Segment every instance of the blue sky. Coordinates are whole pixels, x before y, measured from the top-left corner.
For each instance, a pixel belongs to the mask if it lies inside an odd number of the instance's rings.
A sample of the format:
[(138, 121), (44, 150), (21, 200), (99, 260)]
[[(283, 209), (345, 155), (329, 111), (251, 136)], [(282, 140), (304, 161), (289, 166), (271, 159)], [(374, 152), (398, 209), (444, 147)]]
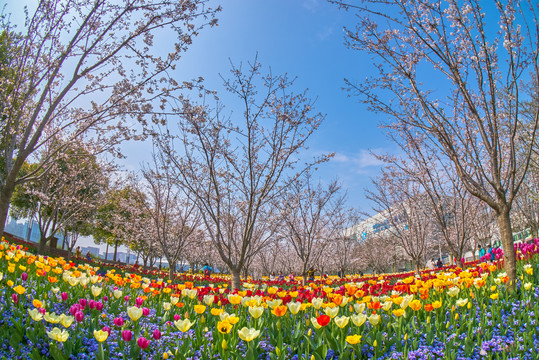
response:
[[(370, 155), (370, 150), (379, 152), (392, 151), (395, 147), (388, 142), (382, 130), (378, 128), (378, 115), (368, 112), (365, 106), (359, 103), (356, 98), (349, 98), (343, 89), (345, 77), (357, 81), (366, 77), (372, 66), (369, 58), (363, 54), (347, 49), (344, 44), (343, 25), (355, 21), (354, 15), (339, 9), (322, 0), (222, 0), (223, 11), (219, 14), (219, 27), (205, 29), (194, 41), (188, 52), (183, 56), (175, 75), (182, 80), (202, 76), (208, 89), (222, 90), (219, 74), (226, 76), (230, 67), (229, 59), (236, 64), (253, 60), (256, 54), (265, 68), (271, 67), (273, 73), (287, 73), (291, 76), (297, 76), (296, 90), (308, 88), (310, 97), (317, 98), (316, 110), (327, 115), (325, 122), (310, 143), (310, 153), (315, 154), (336, 152), (335, 159), (319, 168), (318, 176), (324, 181), (329, 181), (338, 176), (349, 196), (349, 205), (368, 210), (370, 206), (364, 197), (364, 188), (370, 184), (369, 176), (377, 175), (379, 163)], [(148, 160), (148, 151), (141, 151), (141, 144), (130, 144), (125, 146), (127, 167), (136, 169), (141, 161)], [(158, 39), (164, 42), (168, 39)]]
[[(357, 82), (365, 78), (372, 69), (370, 58), (364, 54), (347, 49), (344, 43), (343, 25), (353, 25), (356, 19), (353, 13), (341, 10), (323, 0), (212, 0), (214, 6), (220, 3), (223, 10), (218, 16), (220, 26), (204, 29), (181, 59), (174, 75), (180, 81), (203, 76), (207, 88), (222, 91), (222, 81), (219, 74), (226, 76), (230, 68), (230, 61), (236, 64), (253, 60), (256, 54), (265, 68), (271, 67), (272, 73), (286, 73), (292, 77), (297, 77), (295, 90), (309, 89), (309, 97), (317, 99), (315, 109), (327, 116), (323, 125), (311, 139), (309, 152), (312, 156), (335, 152), (337, 156), (330, 162), (319, 168), (318, 175), (322, 181), (330, 181), (337, 177), (348, 194), (350, 206), (358, 207), (363, 211), (371, 209), (364, 196), (364, 188), (370, 185), (369, 177), (377, 175), (380, 164), (370, 155), (370, 151), (381, 152), (393, 152), (396, 148), (386, 138), (383, 130), (378, 128), (379, 116), (369, 112), (355, 97), (348, 97), (344, 87), (344, 77)], [(127, 158), (121, 161), (126, 168), (132, 170), (139, 169), (141, 164), (150, 160), (152, 145), (148, 143), (127, 143), (122, 147)], [(7, 11), (12, 13), (12, 21), (21, 23), (24, 17), (21, 4), (7, 0)], [(156, 38), (156, 45), (166, 48), (174, 39), (165, 36)], [(31, 7), (35, 1), (22, 1)]]

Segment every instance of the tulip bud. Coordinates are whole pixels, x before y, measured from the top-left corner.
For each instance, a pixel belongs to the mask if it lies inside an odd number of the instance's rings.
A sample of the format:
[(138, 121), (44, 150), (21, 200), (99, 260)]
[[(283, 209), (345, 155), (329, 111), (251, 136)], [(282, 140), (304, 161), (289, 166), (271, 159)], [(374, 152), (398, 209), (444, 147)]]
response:
[(99, 301), (100, 302), (96, 302), (96, 309), (100, 311), (104, 310), (103, 309), (103, 304)]
[(374, 340), (373, 347), (377, 347), (378, 343), (377, 345), (377, 340)]
[(12, 300), (16, 305), (18, 302), (18, 298), (17, 294), (12, 294)]
[(159, 340), (161, 337), (161, 331), (160, 333), (159, 329), (155, 329), (157, 330), (154, 330), (152, 336), (153, 334), (153, 337), (155, 340)]
[(179, 314), (174, 314), (174, 320), (176, 321), (180, 320), (180, 318)]
[(22, 280), (25, 281), (27, 280), (28, 276), (29, 275), (25, 272), (24, 271), (21, 275)]
[(150, 313), (148, 308), (144, 307), (143, 310), (143, 316), (148, 316), (149, 314)]
[(224, 338), (222, 342), (221, 346), (222, 344), (222, 349), (225, 350), (229, 349), (228, 348), (228, 347), (227, 343), (225, 339)]
[(129, 300), (131, 298), (127, 295), (125, 295), (124, 299), (127, 303)]
[(66, 292), (62, 292), (61, 295), (61, 297), (62, 301), (66, 301), (68, 297), (68, 294)]
[(87, 304), (87, 300), (85, 299), (79, 299), (79, 303), (82, 307), (83, 309), (85, 308)]

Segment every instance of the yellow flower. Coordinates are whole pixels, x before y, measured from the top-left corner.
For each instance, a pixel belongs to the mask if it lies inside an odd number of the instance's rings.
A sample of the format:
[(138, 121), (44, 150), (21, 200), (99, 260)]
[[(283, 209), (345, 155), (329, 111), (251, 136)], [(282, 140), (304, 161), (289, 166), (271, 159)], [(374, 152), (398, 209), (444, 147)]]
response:
[(332, 308), (328, 308), (324, 309), (326, 315), (330, 316), (330, 318), (335, 318), (337, 315), (339, 311), (339, 307), (336, 307)]
[(53, 313), (46, 312), (44, 316), (44, 319), (48, 322), (54, 324), (61, 322), (60, 321), (60, 317)]
[(32, 319), (37, 322), (43, 319), (43, 315), (41, 314), (37, 308), (35, 308), (31, 310), (27, 310)]
[(454, 297), (460, 292), (460, 289), (459, 288), (455, 286), (455, 287), (450, 288), (447, 292), (449, 296)]
[(55, 340), (59, 342), (64, 342), (68, 339), (69, 335), (69, 333), (65, 330), (59, 330), (61, 329), (55, 327), (50, 331), (47, 332), (47, 335), (53, 340)]
[(200, 315), (201, 314), (205, 312), (206, 308), (206, 306), (202, 305), (198, 304), (200, 305), (195, 305), (194, 307), (194, 311), (198, 314)]
[(264, 308), (260, 306), (258, 307), (249, 307), (249, 309), (248, 309), (250, 314), (254, 319), (258, 319), (263, 313), (264, 312)]
[(244, 327), (242, 329), (238, 331), (239, 337), (243, 340), (247, 342), (249, 342), (258, 337), (260, 333), (260, 330), (255, 330), (257, 329)]
[(127, 312), (132, 321), (135, 322), (142, 316), (143, 312), (142, 308), (139, 308), (135, 306), (133, 306), (127, 308)]
[(211, 310), (211, 314), (215, 316), (218, 316), (222, 314), (223, 313), (223, 309), (221, 308), (212, 308)]
[(468, 298), (464, 299), (458, 299), (456, 302), (457, 305), (461, 307), (465, 306), (468, 302)]
[(174, 322), (175, 326), (181, 331), (184, 333), (190, 329), (195, 323), (190, 321), (189, 319), (184, 319), (186, 320), (179, 320)]
[(499, 293), (494, 293), (490, 295), (490, 297), (493, 301), (494, 300), (498, 299), (499, 295)]
[(351, 319), (355, 326), (359, 327), (366, 321), (367, 317), (365, 314), (361, 313), (359, 314), (355, 314), (351, 315)]
[(60, 317), (61, 323), (65, 328), (69, 328), (72, 323), (73, 323), (74, 319), (74, 317), (73, 316), (69, 316), (62, 314)]
[(291, 302), (287, 304), (288, 308), (293, 315), (295, 315), (299, 312), (301, 307), (301, 303), (299, 302)]
[(219, 321), (217, 324), (217, 328), (219, 332), (223, 334), (229, 334), (232, 328), (234, 326), (227, 321)]
[(365, 303), (355, 303), (353, 307), (355, 312), (359, 314), (359, 313), (363, 313), (363, 312), (365, 309)]
[(339, 328), (344, 328), (349, 322), (350, 318), (346, 316), (342, 315), (344, 316), (336, 317), (335, 316), (335, 320), (334, 320), (336, 324)]
[(368, 317), (369, 322), (374, 326), (378, 324), (380, 321), (380, 315), (374, 314), (372, 314), (372, 315)]
[(114, 290), (113, 292), (113, 296), (117, 299), (119, 299), (123, 294), (124, 293), (120, 290)]
[(98, 297), (101, 293), (102, 292), (102, 288), (98, 286), (94, 286), (94, 284), (91, 288), (91, 291), (94, 297)]
[(351, 345), (355, 345), (359, 343), (360, 342), (362, 337), (361, 336), (356, 334), (357, 335), (351, 335), (346, 337), (346, 341)]
[(238, 295), (228, 295), (228, 299), (231, 304), (236, 305), (241, 303), (241, 301), (242, 297)]
[(313, 298), (311, 302), (314, 308), (318, 310), (322, 305), (324, 301), (322, 298)]
[(43, 305), (41, 301), (36, 299), (35, 298), (32, 302), (32, 303), (35, 308), (39, 308), (43, 307)]
[(433, 308), (437, 309), (441, 307), (442, 305), (441, 301), (436, 301), (431, 304), (433, 307)]
[(108, 338), (109, 334), (107, 331), (99, 330), (94, 330), (94, 336), (98, 342), (103, 342)]
[(395, 315), (393, 316), (399, 317), (405, 314), (405, 310), (401, 309), (396, 309), (398, 310), (394, 310), (391, 312)]
[(169, 311), (171, 308), (171, 303), (167, 302), (163, 302), (163, 308), (165, 311)]
[(525, 283), (524, 286), (525, 290), (529, 290), (531, 288), (532, 284), (533, 283), (527, 282), (529, 283)]
[(11, 287), (15, 284), (14, 283), (12, 280), (8, 280), (7, 283), (8, 286)]
[(18, 294), (21, 295), (24, 293), (25, 293), (26, 289), (20, 285), (17, 286), (12, 289)]
[(422, 305), (420, 301), (418, 300), (414, 300), (409, 303), (409, 307), (413, 309), (415, 311), (417, 311), (422, 308)]
[(311, 322), (310, 320), (311, 324), (316, 328), (314, 329), (320, 329), (321, 327), (321, 326), (318, 322), (316, 317), (311, 317)]

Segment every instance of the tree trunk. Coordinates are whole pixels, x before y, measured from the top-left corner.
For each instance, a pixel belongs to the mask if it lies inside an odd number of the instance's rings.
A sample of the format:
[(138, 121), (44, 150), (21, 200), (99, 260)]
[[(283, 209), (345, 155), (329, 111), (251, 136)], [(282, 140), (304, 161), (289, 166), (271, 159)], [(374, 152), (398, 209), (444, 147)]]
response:
[(108, 260), (108, 252), (109, 248), (109, 244), (107, 241), (106, 247), (105, 260)]
[(174, 275), (176, 264), (174, 263), (170, 263), (169, 261), (169, 277), (172, 281)]
[(508, 210), (500, 212), (500, 213), (497, 217), (497, 221), (499, 228), (503, 247), (504, 257), (504, 270), (509, 278), (508, 287), (507, 287), (509, 291), (513, 291), (515, 289), (516, 281), (516, 260), (512, 230), (510, 215)]
[(531, 230), (532, 239), (534, 239), (538, 238), (538, 230), (534, 225), (533, 227), (532, 225)]
[(47, 237), (42, 234), (41, 233), (40, 237), (38, 249), (38, 253), (40, 254), (44, 254), (45, 246), (47, 242)]
[(114, 261), (116, 262), (117, 260), (117, 251), (119, 243), (119, 242), (116, 238), (115, 242), (115, 246), (113, 260)]
[(240, 270), (231, 270), (232, 277), (232, 281), (231, 286), (232, 286), (232, 290), (240, 289), (241, 285), (241, 279)]
[(6, 222), (9, 210), (10, 202), (15, 188), (15, 184), (10, 184), (9, 179), (7, 179), (6, 183), (0, 193), (0, 239), (2, 235), (3, 237)]

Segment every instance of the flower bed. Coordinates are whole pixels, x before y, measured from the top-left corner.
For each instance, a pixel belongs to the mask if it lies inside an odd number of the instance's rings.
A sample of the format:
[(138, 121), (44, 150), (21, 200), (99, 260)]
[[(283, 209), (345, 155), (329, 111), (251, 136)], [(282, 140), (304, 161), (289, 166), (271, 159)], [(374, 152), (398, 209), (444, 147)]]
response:
[(0, 245), (0, 358), (15, 359), (245, 359), (399, 359), (531, 359), (536, 357), (539, 310), (537, 303), (538, 243), (519, 246), (518, 282), (513, 293), (506, 290), (508, 279), (497, 263), (474, 263), (465, 270), (453, 267), (423, 273), (419, 276), (409, 273), (371, 277), (319, 280), (304, 287), (294, 284), (244, 283), (241, 290), (231, 291), (224, 276), (195, 283), (193, 278), (180, 273), (178, 281), (153, 279), (134, 273), (111, 270), (104, 274), (90, 264), (76, 264), (57, 258), (35, 256), (14, 245), (5, 242)]

